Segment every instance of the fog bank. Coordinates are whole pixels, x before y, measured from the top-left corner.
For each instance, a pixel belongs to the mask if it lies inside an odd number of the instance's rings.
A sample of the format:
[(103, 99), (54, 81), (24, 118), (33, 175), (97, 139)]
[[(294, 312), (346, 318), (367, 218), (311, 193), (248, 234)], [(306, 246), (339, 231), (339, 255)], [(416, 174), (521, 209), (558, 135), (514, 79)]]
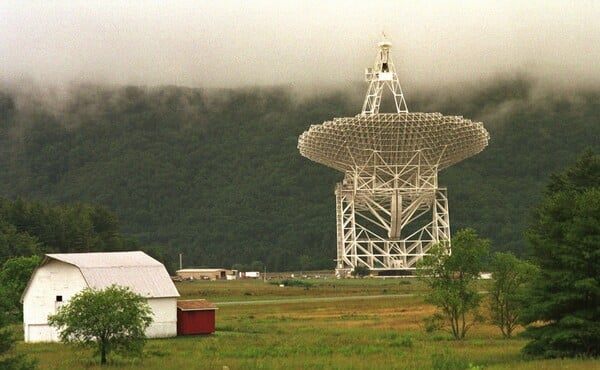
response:
[(195, 1), (156, 2), (152, 1), (4, 1), (0, 4), (0, 80), (32, 80), (38, 83), (92, 82), (105, 84), (176, 85), (196, 87), (234, 87), (256, 85), (281, 85), (314, 86), (344, 84), (361, 80), (364, 68), (372, 65), (383, 30), (394, 45), (393, 56), (403, 84), (410, 86), (490, 79), (502, 74), (525, 73), (559, 84), (600, 84), (600, 1), (467, 1), (455, 2), (425, 1)]

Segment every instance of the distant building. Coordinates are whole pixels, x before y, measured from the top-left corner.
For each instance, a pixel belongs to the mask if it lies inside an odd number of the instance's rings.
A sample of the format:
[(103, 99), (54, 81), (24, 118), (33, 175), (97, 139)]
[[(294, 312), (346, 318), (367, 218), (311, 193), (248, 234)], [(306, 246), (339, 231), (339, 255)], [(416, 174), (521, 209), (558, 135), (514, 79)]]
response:
[(218, 308), (213, 304), (205, 300), (186, 300), (177, 302), (177, 335), (183, 335), (206, 334), (211, 334), (215, 332), (215, 313)]
[(134, 292), (146, 297), (147, 301), (153, 312), (153, 322), (145, 333), (149, 337), (168, 337), (175, 336), (177, 332), (177, 298), (179, 294), (163, 264), (142, 252), (129, 252), (54, 254), (47, 254), (34, 272), (22, 296), (23, 308), (24, 338), (25, 342), (58, 341), (58, 332), (48, 324), (47, 315), (54, 314), (61, 305), (68, 303), (72, 296), (86, 288), (103, 289), (114, 284), (130, 288)]
[(237, 271), (235, 270), (231, 270), (215, 268), (216, 269), (182, 269), (175, 271), (178, 277), (184, 280), (235, 280)]
[(260, 272), (256, 271), (250, 271), (246, 272), (239, 272), (238, 274), (240, 279), (259, 279), (260, 277)]

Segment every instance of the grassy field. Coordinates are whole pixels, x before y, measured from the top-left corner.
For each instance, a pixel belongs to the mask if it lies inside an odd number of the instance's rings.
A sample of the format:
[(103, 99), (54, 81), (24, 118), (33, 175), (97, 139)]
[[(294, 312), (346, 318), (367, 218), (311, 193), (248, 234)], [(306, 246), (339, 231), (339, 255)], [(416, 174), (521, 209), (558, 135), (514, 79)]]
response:
[[(109, 368), (132, 369), (303, 369), (466, 369), (600, 369), (600, 361), (583, 359), (563, 360), (527, 361), (521, 357), (520, 350), (525, 343), (522, 339), (504, 340), (496, 328), (487, 324), (480, 324), (474, 327), (463, 341), (455, 341), (446, 333), (427, 334), (422, 327), (422, 319), (433, 312), (433, 307), (425, 303), (422, 296), (423, 286), (413, 279), (323, 280), (305, 280), (302, 286), (284, 287), (259, 281), (211, 282), (184, 282), (176, 284), (183, 298), (204, 298), (220, 304), (217, 313), (217, 331), (214, 335), (181, 337), (148, 341), (143, 359), (114, 358)], [(88, 351), (58, 343), (28, 344), (21, 343), (18, 350), (38, 360), (40, 369), (101, 369)]]

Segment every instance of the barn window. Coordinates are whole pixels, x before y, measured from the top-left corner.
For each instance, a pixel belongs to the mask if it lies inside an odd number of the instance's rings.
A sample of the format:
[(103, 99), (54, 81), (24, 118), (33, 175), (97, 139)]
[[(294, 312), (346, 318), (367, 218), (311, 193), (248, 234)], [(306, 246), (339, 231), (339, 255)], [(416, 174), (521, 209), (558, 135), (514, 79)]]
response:
[(62, 295), (57, 295), (56, 298), (56, 302), (62, 302), (63, 300), (63, 299)]

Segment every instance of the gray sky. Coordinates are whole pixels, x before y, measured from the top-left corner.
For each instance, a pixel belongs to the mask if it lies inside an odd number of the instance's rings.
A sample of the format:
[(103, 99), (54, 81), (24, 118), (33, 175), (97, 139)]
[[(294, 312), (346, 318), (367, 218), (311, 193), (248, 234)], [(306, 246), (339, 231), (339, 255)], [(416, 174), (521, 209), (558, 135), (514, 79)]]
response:
[(308, 85), (344, 83), (361, 80), (364, 69), (372, 64), (383, 30), (394, 45), (392, 55), (402, 81), (412, 84), (436, 84), (440, 82), (471, 81), (507, 73), (532, 73), (557, 82), (583, 82), (600, 83), (600, 1), (507, 0), (503, 1), (336, 1), (330, 0), (280, 1), (234, 0), (193, 1), (53, 1), (1, 0), (0, 5), (0, 79), (30, 79), (43, 83), (78, 81), (125, 84), (167, 84), (216, 87), (283, 84)]

